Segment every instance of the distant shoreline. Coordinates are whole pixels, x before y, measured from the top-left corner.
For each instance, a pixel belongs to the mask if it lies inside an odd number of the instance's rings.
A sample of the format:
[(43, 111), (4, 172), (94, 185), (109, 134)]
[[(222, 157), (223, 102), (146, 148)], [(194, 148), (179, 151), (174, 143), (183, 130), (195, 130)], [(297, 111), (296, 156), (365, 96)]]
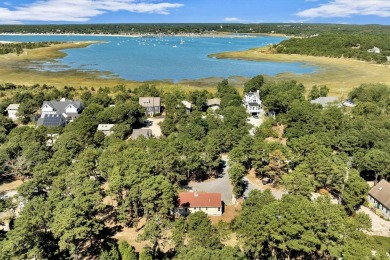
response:
[(225, 32), (227, 33), (221, 33), (199, 34), (192, 33), (178, 34), (171, 34), (173, 35), (167, 34), (85, 34), (69, 33), (65, 34), (61, 33), (0, 33), (0, 36), (87, 36), (108, 37), (114, 37), (137, 38), (145, 38), (149, 37), (153, 38), (164, 37), (198, 37), (233, 38), (253, 38), (261, 36), (280, 37), (292, 37), (285, 35), (281, 34), (253, 33), (231, 33)]

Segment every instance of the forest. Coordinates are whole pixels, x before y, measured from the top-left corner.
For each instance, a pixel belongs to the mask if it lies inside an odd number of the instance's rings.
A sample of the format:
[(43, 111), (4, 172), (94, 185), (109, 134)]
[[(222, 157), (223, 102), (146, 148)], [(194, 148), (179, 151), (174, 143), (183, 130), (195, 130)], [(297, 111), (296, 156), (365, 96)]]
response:
[[(356, 107), (331, 106), (327, 107), (311, 104), (304, 86), (296, 81), (271, 81), (259, 75), (245, 83), (245, 91), (259, 91), (265, 110), (276, 112), (276, 117), (264, 117), (264, 123), (250, 136), (248, 120), (250, 116), (242, 105), (242, 99), (236, 87), (226, 79), (218, 83), (213, 93), (202, 90), (187, 92), (179, 89), (168, 91), (160, 90), (149, 84), (143, 84), (133, 90), (121, 85), (114, 88), (57, 87), (45, 85), (23, 86), (6, 83), (0, 84), (0, 110), (4, 111), (12, 103), (20, 104), (17, 123), (11, 120), (5, 114), (0, 114), (0, 181), (23, 179), (23, 184), (17, 190), (17, 201), (0, 196), (0, 212), (21, 210), (11, 219), (10, 231), (0, 233), (0, 259), (184, 259), (188, 260), (207, 259), (387, 259), (389, 239), (370, 236), (364, 232), (371, 229), (371, 220), (366, 214), (356, 212), (361, 205), (367, 206), (368, 181), (390, 180), (390, 86), (379, 84), (361, 85), (348, 94)], [(229, 154), (229, 174), (235, 196), (243, 203), (232, 222), (212, 223), (205, 213), (198, 212), (185, 218), (174, 216), (173, 209), (177, 204), (178, 191), (184, 191), (189, 181), (201, 181), (216, 177), (223, 167), (221, 154)], [(64, 98), (82, 100), (85, 108), (81, 115), (63, 128), (35, 127), (36, 116), (43, 101)], [(128, 139), (133, 130), (142, 126), (145, 120), (145, 109), (138, 104), (138, 98), (143, 96), (162, 97), (165, 119), (161, 125), (163, 137)], [(277, 200), (270, 191), (253, 190), (247, 199), (242, 200), (245, 184), (243, 177), (253, 170), (258, 178), (270, 177), (275, 188), (288, 190), (288, 194)], [(140, 221), (145, 221), (137, 240), (147, 243), (139, 252), (125, 240), (118, 241), (113, 235), (127, 227), (136, 227)], [(96, 128), (101, 123), (115, 123), (114, 134), (106, 136)], [(213, 111), (206, 107), (207, 100), (214, 97), (221, 99), (221, 108)], [(192, 102), (192, 112), (188, 114), (180, 101)], [(60, 134), (52, 147), (46, 144), (53, 134)], [(324, 195), (316, 199), (311, 198), (313, 191)], [(276, 126), (283, 129), (281, 137), (276, 131)], [(104, 203), (108, 196), (115, 204)], [(313, 99), (316, 94), (314, 86), (310, 92)], [(326, 94), (326, 87), (320, 87), (321, 93)], [(330, 198), (336, 198), (339, 203), (333, 204)]]
[(54, 44), (58, 44), (61, 42), (23, 42), (19, 43), (0, 43), (0, 55), (3, 54), (16, 53), (17, 55), (22, 54), (25, 49), (34, 49), (38, 48), (47, 47)]
[(188, 24), (184, 23), (174, 24), (165, 23), (163, 24), (78, 24), (58, 25), (54, 24), (50, 25), (0, 25), (0, 33), (40, 33), (44, 34), (48, 33), (65, 34), (71, 33), (90, 34), (160, 34), (175, 34), (192, 33), (199, 34), (217, 32), (240, 33), (272, 33), (299, 36), (308, 36), (316, 34), (321, 34), (333, 32), (339, 34), (352, 34), (357, 33), (361, 35), (373, 34), (382, 35), (390, 35), (390, 26), (380, 25), (356, 25), (334, 24), (286, 23), (270, 23), (250, 24), (230, 23), (216, 24), (202, 23)]
[[(383, 63), (390, 62), (387, 57), (390, 57), (390, 35), (368, 34), (347, 34), (325, 33), (327, 34), (322, 34), (311, 37), (299, 38), (291, 38), (280, 43), (274, 46), (277, 53), (306, 55), (336, 58), (350, 58), (379, 63)], [(371, 53), (367, 50), (373, 49), (375, 47), (380, 48), (380, 53)]]

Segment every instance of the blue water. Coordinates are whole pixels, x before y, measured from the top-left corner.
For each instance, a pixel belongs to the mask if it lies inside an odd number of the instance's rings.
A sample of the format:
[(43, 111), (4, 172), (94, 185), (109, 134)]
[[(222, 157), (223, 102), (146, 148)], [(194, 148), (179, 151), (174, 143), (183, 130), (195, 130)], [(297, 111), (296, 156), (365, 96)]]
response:
[(198, 79), (212, 77), (222, 77), (226, 78), (234, 76), (252, 77), (261, 74), (273, 76), (280, 73), (289, 72), (300, 74), (316, 72), (316, 68), (303, 63), (249, 61), (208, 58), (208, 54), (230, 51), (244, 50), (256, 47), (279, 43), (286, 38), (265, 36), (257, 37), (231, 37), (223, 38), (201, 37), (172, 37), (150, 38), (137, 38), (109, 36), (14, 36), (0, 35), (0, 41), (35, 42), (40, 41), (104, 41), (104, 43), (94, 44), (86, 48), (64, 50), (68, 55), (64, 58), (59, 59), (55, 62), (36, 63), (33, 69), (55, 71), (74, 69), (85, 71), (99, 71), (110, 72), (110, 75), (130, 80), (142, 81), (151, 80), (169, 80), (178, 81), (186, 79)]

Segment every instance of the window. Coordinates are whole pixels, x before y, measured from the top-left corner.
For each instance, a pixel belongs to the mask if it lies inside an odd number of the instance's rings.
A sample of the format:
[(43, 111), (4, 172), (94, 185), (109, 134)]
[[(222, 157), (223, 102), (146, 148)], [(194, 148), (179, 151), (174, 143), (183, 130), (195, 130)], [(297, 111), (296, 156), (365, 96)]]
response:
[(218, 207), (218, 211), (220, 211), (220, 207)]
[(195, 210), (198, 208), (194, 207), (194, 211)]

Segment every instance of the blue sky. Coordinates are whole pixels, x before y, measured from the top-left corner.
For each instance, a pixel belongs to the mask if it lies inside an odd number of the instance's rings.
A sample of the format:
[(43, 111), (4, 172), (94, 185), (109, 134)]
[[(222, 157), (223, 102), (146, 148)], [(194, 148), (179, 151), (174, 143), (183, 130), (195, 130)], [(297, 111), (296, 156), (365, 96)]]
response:
[(390, 0), (0, 0), (0, 24), (41, 24), (48, 23), (52, 24), (71, 23), (224, 23), (228, 22), (249, 23), (264, 23), (281, 22), (290, 23), (294, 22), (315, 23), (379, 24), (385, 24), (390, 25)]

